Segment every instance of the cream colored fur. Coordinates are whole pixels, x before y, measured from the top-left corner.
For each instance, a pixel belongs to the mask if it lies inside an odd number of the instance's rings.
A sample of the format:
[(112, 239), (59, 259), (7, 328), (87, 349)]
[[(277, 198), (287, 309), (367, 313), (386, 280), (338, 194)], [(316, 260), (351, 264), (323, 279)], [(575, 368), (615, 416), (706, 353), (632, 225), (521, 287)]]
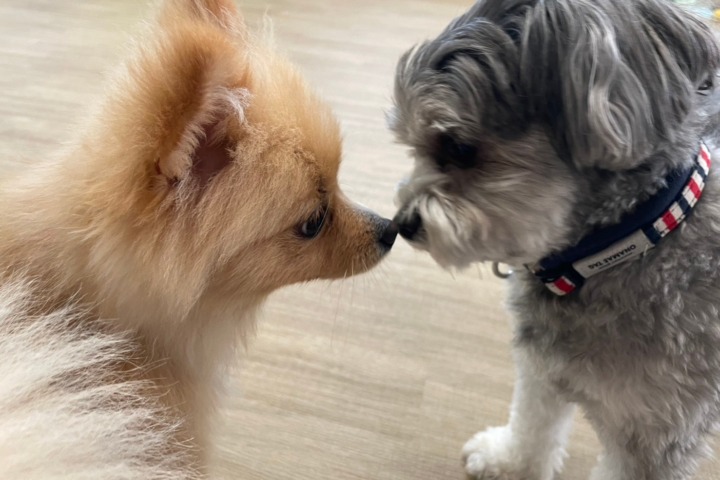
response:
[[(390, 248), (395, 230), (390, 222), (352, 204), (336, 185), (341, 151), (339, 126), (331, 113), (286, 61), (251, 36), (231, 0), (165, 0), (108, 88), (108, 95), (65, 152), (51, 158), (37, 159), (17, 176), (0, 178), (0, 365), (7, 369), (0, 382), (0, 479), (185, 479), (205, 476), (212, 440), (211, 419), (236, 348), (253, 326), (255, 313), (270, 292), (285, 285), (322, 278), (340, 278), (372, 268)], [(307, 230), (325, 220), (312, 236)]]
[(196, 478), (195, 473), (186, 467), (189, 459), (183, 450), (169, 448), (168, 439), (175, 435), (179, 425), (156, 401), (143, 396), (144, 387), (140, 382), (109, 378), (112, 365), (132, 354), (137, 345), (124, 335), (91, 334), (75, 325), (79, 312), (71, 306), (29, 320), (25, 313), (32, 300), (28, 286), (20, 282), (11, 282), (0, 287), (0, 361), (5, 371), (0, 378), (0, 465), (0, 478), (29, 480), (152, 479), (182, 480)]

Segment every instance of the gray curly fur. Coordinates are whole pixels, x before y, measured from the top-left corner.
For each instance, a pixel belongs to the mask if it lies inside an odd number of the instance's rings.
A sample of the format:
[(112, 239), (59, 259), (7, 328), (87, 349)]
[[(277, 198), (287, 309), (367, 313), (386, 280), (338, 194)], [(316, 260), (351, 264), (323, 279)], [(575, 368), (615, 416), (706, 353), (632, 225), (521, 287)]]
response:
[[(669, 2), (656, 0), (481, 0), (433, 40), (418, 45), (401, 58), (396, 72), (395, 103), (388, 120), (399, 140), (412, 148), (416, 169), (398, 192), (400, 224), (419, 214), (423, 226), (411, 243), (429, 252), (444, 267), (462, 267), (477, 261), (499, 261), (520, 267), (573, 244), (597, 226), (611, 224), (660, 189), (669, 170), (690, 164), (702, 137), (714, 148), (718, 139), (720, 96), (716, 74), (720, 63), (720, 52), (708, 27)], [(607, 451), (591, 478), (602, 480), (690, 479), (701, 456), (708, 452), (708, 435), (720, 425), (720, 167), (714, 168), (694, 214), (647, 255), (590, 278), (580, 292), (558, 299), (521, 267), (511, 280), (510, 306), (516, 318), (516, 354), (519, 382), (509, 426), (509, 462), (483, 439), (494, 433), (481, 434), (465, 448), (466, 467), (472, 478), (549, 479), (558, 467), (565, 433), (561, 432), (568, 402), (581, 404), (597, 431)], [(475, 148), (474, 166), (468, 169), (439, 162), (440, 134)], [(535, 425), (543, 415), (558, 415)], [(529, 444), (545, 441), (551, 448)]]

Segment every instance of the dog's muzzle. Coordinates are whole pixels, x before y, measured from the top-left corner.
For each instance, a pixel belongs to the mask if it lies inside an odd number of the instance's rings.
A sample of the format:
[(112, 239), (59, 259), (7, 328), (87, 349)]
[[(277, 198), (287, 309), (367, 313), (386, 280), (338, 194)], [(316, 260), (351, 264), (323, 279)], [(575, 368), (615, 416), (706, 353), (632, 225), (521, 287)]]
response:
[(413, 208), (409, 208), (405, 209), (401, 209), (396, 215), (393, 221), (397, 224), (400, 236), (409, 241), (417, 240), (420, 237), (423, 230), (422, 218), (417, 210)]
[(423, 230), (423, 225), (422, 218), (416, 208), (407, 205), (403, 205), (402, 192), (409, 185), (410, 177), (405, 177), (396, 185), (395, 194), (395, 202), (399, 209), (393, 220), (395, 224), (397, 224), (400, 236), (409, 241), (418, 240)]
[(382, 219), (378, 227), (378, 240), (379, 244), (389, 251), (394, 244), (399, 230), (397, 224), (393, 221), (386, 219)]

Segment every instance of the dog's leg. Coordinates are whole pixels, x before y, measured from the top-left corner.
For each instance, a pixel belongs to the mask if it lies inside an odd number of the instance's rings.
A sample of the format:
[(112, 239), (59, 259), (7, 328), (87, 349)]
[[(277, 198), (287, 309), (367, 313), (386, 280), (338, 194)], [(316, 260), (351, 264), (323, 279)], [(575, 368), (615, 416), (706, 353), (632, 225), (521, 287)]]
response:
[(634, 465), (633, 457), (626, 452), (616, 449), (608, 449), (600, 458), (598, 465), (593, 470), (589, 480), (640, 480), (639, 477), (635, 477), (635, 472), (637, 469)]
[(555, 472), (560, 469), (565, 455), (564, 448), (571, 426), (574, 406), (560, 398), (554, 388), (545, 380), (537, 377), (529, 367), (529, 362), (521, 352), (516, 352), (518, 374), (512, 404), (509, 424), (503, 427), (489, 429), (474, 436), (463, 448), (463, 457), (468, 476), (475, 480), (551, 480)]
[(655, 430), (641, 433), (635, 432), (628, 437), (617, 431), (611, 436), (612, 431), (606, 431), (606, 437), (603, 442), (606, 450), (590, 476), (590, 480), (690, 480), (697, 469), (698, 462), (707, 452), (707, 443), (702, 432), (689, 433), (678, 436), (671, 432)]

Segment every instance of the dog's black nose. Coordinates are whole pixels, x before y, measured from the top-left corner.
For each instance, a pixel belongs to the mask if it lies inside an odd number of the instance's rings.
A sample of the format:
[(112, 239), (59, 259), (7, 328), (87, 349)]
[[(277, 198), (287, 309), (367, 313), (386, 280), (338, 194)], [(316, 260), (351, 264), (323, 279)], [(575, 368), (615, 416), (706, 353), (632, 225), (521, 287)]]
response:
[(395, 218), (395, 223), (397, 223), (400, 235), (407, 240), (411, 240), (416, 237), (422, 226), (422, 219), (417, 211), (414, 211), (409, 215), (398, 213)]
[(389, 249), (394, 245), (398, 232), (398, 228), (397, 224), (393, 221), (389, 220), (384, 220), (382, 229), (378, 240), (380, 244)]

